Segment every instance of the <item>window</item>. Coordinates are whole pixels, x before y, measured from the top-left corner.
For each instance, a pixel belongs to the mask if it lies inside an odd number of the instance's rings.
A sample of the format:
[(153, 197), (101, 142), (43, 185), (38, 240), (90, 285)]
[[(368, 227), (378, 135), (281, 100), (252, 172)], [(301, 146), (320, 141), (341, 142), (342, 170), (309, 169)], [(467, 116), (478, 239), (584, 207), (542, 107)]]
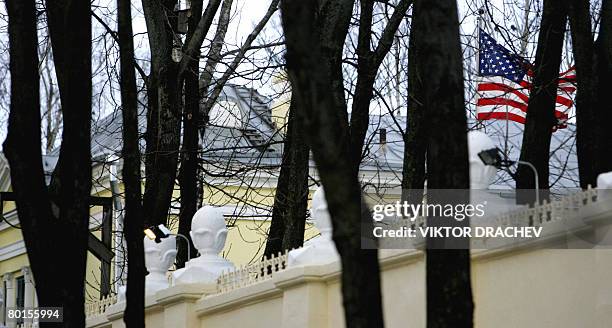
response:
[(230, 101), (218, 101), (211, 110), (209, 114), (209, 121), (211, 125), (227, 127), (234, 128), (242, 128), (244, 122), (242, 112), (237, 103)]

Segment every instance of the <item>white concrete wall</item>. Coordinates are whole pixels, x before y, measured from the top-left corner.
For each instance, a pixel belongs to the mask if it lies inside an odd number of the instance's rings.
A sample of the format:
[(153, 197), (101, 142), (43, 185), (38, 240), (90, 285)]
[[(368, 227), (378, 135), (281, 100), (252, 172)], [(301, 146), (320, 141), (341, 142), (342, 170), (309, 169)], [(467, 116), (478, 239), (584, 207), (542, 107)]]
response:
[[(572, 328), (577, 327), (600, 328), (612, 326), (612, 249), (608, 249), (612, 244), (612, 202), (597, 202), (556, 222), (546, 222), (547, 236), (532, 244), (519, 244), (515, 242), (492, 249), (472, 251), (472, 285), (475, 307), (475, 327), (482, 328), (527, 327), (550, 328)], [(295, 267), (272, 273), (270, 278), (239, 288), (220, 293), (217, 285), (178, 285), (146, 298), (146, 321), (148, 327), (255, 328), (328, 328), (344, 327), (344, 323), (340, 285), (340, 267), (338, 262), (319, 266)], [(414, 250), (382, 250), (379, 252), (384, 313), (386, 327), (426, 327), (425, 253)], [(122, 320), (123, 302), (109, 307), (104, 314), (88, 319), (88, 327), (124, 327)], [(597, 241), (594, 249), (563, 249), (578, 245), (586, 245), (585, 240)], [(572, 224), (568, 235), (568, 221)]]
[[(542, 249), (526, 251), (513, 250), (500, 253), (474, 252), (472, 271), (476, 327), (609, 327), (612, 317), (612, 281), (609, 277), (612, 270), (612, 250), (558, 250)], [(339, 279), (340, 275), (338, 263), (328, 265), (292, 268), (279, 272), (269, 280), (222, 294), (206, 295), (215, 292), (215, 286), (189, 285), (174, 287), (147, 298), (147, 327), (191, 327), (214, 328), (228, 327), (249, 328), (292, 327), (328, 328), (344, 326)], [(384, 311), (386, 327), (425, 327), (425, 272), (424, 255), (417, 251), (381, 251), (382, 280)], [(104, 316), (89, 320), (88, 327), (123, 327), (122, 312), (124, 304), (120, 303), (107, 310)]]

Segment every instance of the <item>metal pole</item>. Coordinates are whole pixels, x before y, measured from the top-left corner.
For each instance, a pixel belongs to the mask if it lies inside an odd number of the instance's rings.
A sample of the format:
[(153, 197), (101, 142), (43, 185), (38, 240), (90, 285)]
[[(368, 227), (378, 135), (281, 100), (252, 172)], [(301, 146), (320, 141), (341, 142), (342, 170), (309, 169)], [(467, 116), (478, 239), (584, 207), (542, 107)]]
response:
[(519, 160), (519, 161), (516, 162), (520, 165), (525, 165), (529, 167), (533, 170), (535, 177), (536, 200), (536, 202), (539, 206), (540, 202), (539, 193), (539, 178), (537, 170), (535, 166), (529, 162)]
[(191, 245), (188, 238), (182, 234), (175, 233), (177, 234), (171, 234), (174, 236), (183, 238), (186, 242), (187, 244), (188, 262), (191, 259), (190, 252)]

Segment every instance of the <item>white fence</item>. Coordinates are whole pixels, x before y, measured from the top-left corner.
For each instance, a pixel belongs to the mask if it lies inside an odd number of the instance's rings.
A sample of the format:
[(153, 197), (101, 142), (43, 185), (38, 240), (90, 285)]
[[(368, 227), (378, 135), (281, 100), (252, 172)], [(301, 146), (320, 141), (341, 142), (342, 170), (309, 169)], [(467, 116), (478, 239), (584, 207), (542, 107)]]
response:
[[(217, 286), (216, 293), (224, 293), (236, 289), (248, 286), (271, 278), (273, 274), (282, 270), (286, 269), (287, 265), (288, 252), (284, 252), (276, 255), (253, 264), (242, 266), (233, 271), (226, 272), (217, 279)], [(113, 295), (94, 302), (86, 303), (85, 308), (86, 318), (92, 318), (103, 314), (106, 309), (117, 302), (117, 296)]]
[(97, 301), (91, 302), (85, 304), (85, 312), (86, 318), (92, 318), (103, 314), (107, 308), (117, 302), (117, 295), (109, 295)]
[(272, 256), (269, 258), (256, 263), (241, 267), (233, 271), (226, 272), (219, 277), (217, 281), (217, 293), (224, 293), (236, 289), (248, 286), (271, 278), (275, 273), (285, 269), (287, 266), (288, 251), (283, 254), (279, 252), (276, 256)]
[(19, 323), (15, 326), (18, 328), (35, 328), (39, 327), (39, 323), (31, 323), (26, 322), (22, 323)]
[(598, 202), (598, 190), (589, 187), (588, 189), (576, 193), (561, 197), (560, 199), (549, 202), (545, 200), (538, 206), (530, 208), (523, 208), (505, 213), (494, 219), (501, 226), (515, 225), (518, 224), (522, 226), (540, 226), (545, 223), (571, 217), (578, 213), (583, 208)]
[[(548, 222), (570, 217), (578, 213), (584, 207), (598, 202), (598, 190), (590, 187), (588, 189), (564, 196), (556, 200), (550, 201), (544, 200), (540, 205), (533, 207), (524, 207), (498, 215), (492, 219), (497, 222), (497, 226), (507, 226), (511, 225), (524, 226), (539, 226)], [(419, 216), (409, 224), (411, 228), (426, 226), (427, 217)], [(395, 218), (395, 220), (390, 221), (389, 225), (400, 227), (406, 226), (406, 220), (399, 218)]]

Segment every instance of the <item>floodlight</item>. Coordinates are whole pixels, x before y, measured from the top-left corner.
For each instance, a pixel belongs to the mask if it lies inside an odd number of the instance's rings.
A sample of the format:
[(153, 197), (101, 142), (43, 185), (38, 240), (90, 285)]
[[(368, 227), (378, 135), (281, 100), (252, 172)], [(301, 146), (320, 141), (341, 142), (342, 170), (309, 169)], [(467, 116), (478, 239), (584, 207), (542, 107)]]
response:
[(492, 149), (485, 150), (478, 153), (479, 158), (480, 158), (485, 165), (489, 165), (494, 166), (497, 168), (501, 168), (503, 163), (503, 161), (500, 152), (502, 151), (498, 148), (490, 148)]
[(166, 238), (172, 234), (170, 230), (162, 224), (161, 224), (157, 226), (152, 226), (144, 230), (145, 235), (152, 240), (153, 240), (157, 243), (160, 243), (162, 238)]
[(157, 226), (152, 226), (144, 230), (144, 234), (150, 239), (155, 241), (156, 243), (160, 243), (162, 238), (166, 238), (172, 235), (173, 236), (179, 237), (185, 240), (187, 244), (187, 260), (189, 261), (191, 258), (191, 247), (189, 239), (185, 236), (181, 234), (176, 233), (172, 233), (165, 225), (161, 224)]

